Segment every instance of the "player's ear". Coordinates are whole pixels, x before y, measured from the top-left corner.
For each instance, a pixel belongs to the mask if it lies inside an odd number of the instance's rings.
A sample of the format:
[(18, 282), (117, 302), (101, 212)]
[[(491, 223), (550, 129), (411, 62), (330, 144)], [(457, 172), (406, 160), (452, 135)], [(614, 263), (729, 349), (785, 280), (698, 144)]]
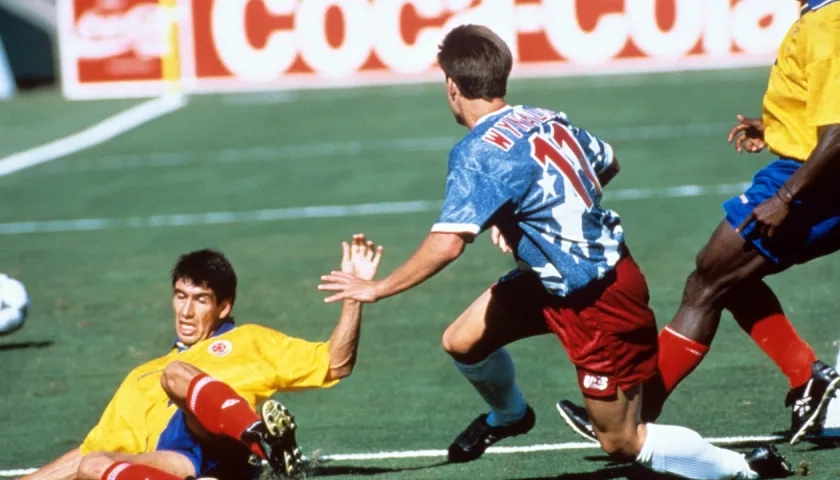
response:
[(220, 309), (218, 317), (221, 319), (227, 319), (230, 315), (232, 308), (232, 304), (229, 299), (224, 301), (219, 304)]
[(447, 77), (446, 82), (447, 94), (450, 99), (454, 99), (461, 94), (457, 85), (451, 77)]

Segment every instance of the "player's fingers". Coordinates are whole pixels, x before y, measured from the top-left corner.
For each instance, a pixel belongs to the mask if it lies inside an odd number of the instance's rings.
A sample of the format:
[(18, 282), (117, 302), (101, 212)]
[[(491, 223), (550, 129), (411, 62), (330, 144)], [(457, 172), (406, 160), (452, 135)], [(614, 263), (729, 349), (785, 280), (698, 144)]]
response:
[(366, 259), (371, 260), (373, 257), (375, 253), (374, 242), (371, 240), (367, 240), (365, 248), (365, 255)]
[(749, 224), (755, 217), (755, 213), (753, 212), (736, 228), (735, 232), (740, 234)]
[(735, 137), (741, 132), (745, 131), (749, 127), (746, 125), (735, 125), (730, 131), (728, 139), (731, 143)]
[(348, 243), (349, 242), (343, 241), (341, 245), (342, 247), (342, 261), (346, 261), (349, 260), (350, 256), (350, 247)]
[(379, 245), (378, 247), (377, 245), (376, 251), (372, 259), (372, 263), (375, 265), (379, 265), (384, 250), (383, 246)]
[(336, 294), (325, 298), (324, 301), (326, 303), (333, 303), (344, 299), (348, 297), (349, 295), (345, 292), (341, 292)]

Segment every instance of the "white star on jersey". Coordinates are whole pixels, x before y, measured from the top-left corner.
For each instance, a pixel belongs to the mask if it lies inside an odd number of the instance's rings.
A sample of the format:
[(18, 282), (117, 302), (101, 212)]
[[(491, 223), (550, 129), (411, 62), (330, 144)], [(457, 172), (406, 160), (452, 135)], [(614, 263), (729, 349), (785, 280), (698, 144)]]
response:
[(543, 202), (545, 202), (549, 197), (553, 198), (557, 196), (555, 185), (556, 175), (551, 175), (548, 171), (547, 165), (543, 171), (543, 175), (541, 179), (536, 182), (543, 190)]

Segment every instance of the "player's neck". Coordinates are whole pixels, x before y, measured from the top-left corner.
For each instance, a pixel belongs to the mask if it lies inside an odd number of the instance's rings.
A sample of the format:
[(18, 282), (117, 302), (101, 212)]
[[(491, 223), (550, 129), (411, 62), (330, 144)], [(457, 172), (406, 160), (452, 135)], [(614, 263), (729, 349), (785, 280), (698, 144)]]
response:
[(490, 101), (479, 99), (475, 100), (471, 100), (464, 105), (463, 113), (464, 123), (467, 128), (471, 130), (475, 127), (478, 121), (483, 117), (489, 114), (504, 108), (507, 104), (505, 100), (501, 98)]

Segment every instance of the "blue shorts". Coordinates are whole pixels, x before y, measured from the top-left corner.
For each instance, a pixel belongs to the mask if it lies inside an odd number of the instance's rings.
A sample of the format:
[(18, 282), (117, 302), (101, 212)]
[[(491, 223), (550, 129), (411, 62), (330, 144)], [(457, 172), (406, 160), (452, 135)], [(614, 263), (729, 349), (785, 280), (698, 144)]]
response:
[[(754, 223), (748, 224), (741, 233), (742, 237), (749, 242), (768, 259), (783, 267), (804, 263), (816, 258), (832, 253), (840, 249), (840, 202), (805, 195), (792, 203), (787, 218), (771, 239), (757, 235), (754, 231)], [(802, 166), (801, 162), (789, 159), (782, 158), (774, 161), (756, 173), (751, 184), (744, 193), (723, 203), (726, 219), (733, 228), (737, 228), (759, 204), (775, 195), (778, 189)]]
[(197, 476), (210, 476), (221, 479), (239, 479), (256, 478), (260, 471), (249, 464), (248, 459), (250, 452), (241, 444), (228, 439), (210, 442), (199, 437), (188, 428), (186, 417), (181, 410), (177, 410), (162, 433), (157, 444), (156, 451), (170, 451), (180, 453), (186, 457), (193, 463)]

